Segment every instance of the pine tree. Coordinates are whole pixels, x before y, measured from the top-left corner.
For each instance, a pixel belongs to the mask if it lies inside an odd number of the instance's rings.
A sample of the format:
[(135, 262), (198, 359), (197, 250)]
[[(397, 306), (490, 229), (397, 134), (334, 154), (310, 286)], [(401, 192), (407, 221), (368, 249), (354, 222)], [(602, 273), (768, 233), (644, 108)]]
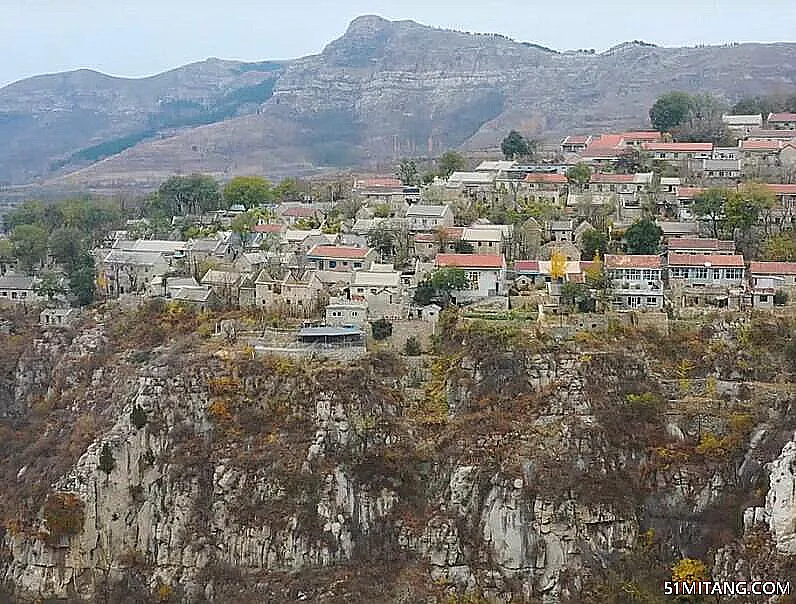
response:
[(103, 445), (99, 458), (98, 468), (107, 474), (111, 473), (115, 466), (115, 460), (110, 446), (106, 441)]

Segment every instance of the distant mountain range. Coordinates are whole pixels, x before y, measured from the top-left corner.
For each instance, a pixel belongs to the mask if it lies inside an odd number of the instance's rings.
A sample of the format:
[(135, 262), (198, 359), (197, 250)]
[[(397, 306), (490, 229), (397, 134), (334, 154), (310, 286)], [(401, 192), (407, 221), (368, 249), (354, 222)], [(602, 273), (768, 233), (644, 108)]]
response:
[(0, 89), (0, 181), (7, 186), (34, 183), (55, 187), (100, 189), (153, 187), (173, 173), (206, 172), (222, 177), (258, 173), (275, 178), (330, 168), (362, 167), (409, 155), (436, 155), (449, 148), (477, 149), (494, 146), (512, 127), (538, 137), (643, 127), (647, 123), (647, 110), (658, 94), (674, 89), (715, 93), (731, 102), (745, 96), (796, 89), (796, 43), (742, 44), (717, 47), (663, 48), (637, 41), (623, 44), (602, 53), (557, 51), (495, 35), (478, 35), (432, 28), (409, 21), (392, 22), (373, 15), (356, 18), (343, 36), (327, 45), (322, 53), (287, 62), (247, 63), (210, 59), (145, 79), (119, 79), (88, 70), (33, 77)]

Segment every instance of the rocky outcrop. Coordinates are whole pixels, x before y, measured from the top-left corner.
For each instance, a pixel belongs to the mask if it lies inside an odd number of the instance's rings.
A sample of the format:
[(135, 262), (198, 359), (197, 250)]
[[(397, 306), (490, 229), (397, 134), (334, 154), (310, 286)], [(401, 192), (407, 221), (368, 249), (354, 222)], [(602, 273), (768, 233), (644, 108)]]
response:
[[(20, 360), (17, 395), (23, 398), (45, 391), (58, 400), (78, 389), (85, 395), (74, 410), (92, 408), (109, 420), (71, 466), (38, 496), (31, 526), (5, 531), (0, 574), (19, 602), (44, 597), (87, 601), (140, 578), (138, 590), (177, 596), (184, 602), (229, 601), (220, 596), (229, 586), (267, 602), (284, 572), (303, 577), (304, 599), (315, 574), (338, 568), (401, 568), (409, 559), (423, 568), (415, 593), (433, 594), (435, 590), (478, 591), (488, 597), (518, 596), (553, 603), (578, 596), (590, 578), (634, 550), (642, 534), (681, 556), (703, 557), (712, 545), (724, 545), (715, 561), (716, 573), (749, 567), (749, 553), (735, 551), (728, 517), (742, 511), (739, 496), (763, 483), (768, 452), (780, 436), (770, 425), (790, 422), (781, 412), (792, 402), (792, 392), (778, 383), (778, 403), (762, 412), (769, 424), (739, 412), (760, 402), (746, 383), (743, 395), (716, 400), (679, 398), (684, 384), (661, 373), (655, 359), (637, 351), (568, 349), (527, 339), (509, 341), (470, 329), (453, 355), (442, 352), (430, 372), (426, 402), (407, 399), (401, 361), (389, 355), (374, 355), (353, 364), (298, 364), (282, 359), (252, 358), (236, 350), (208, 351), (208, 344), (188, 337), (148, 351), (126, 350), (102, 324), (83, 327), (75, 337), (46, 336)], [(769, 488), (764, 503), (747, 512), (749, 529), (757, 517), (781, 555), (792, 555), (796, 501), (793, 496), (795, 441), (790, 441), (768, 467)], [(53, 493), (69, 493), (80, 501), (81, 522), (58, 531), (50, 504)], [(427, 408), (441, 392), (451, 414), (443, 424)], [(734, 391), (726, 384), (710, 393)], [(114, 463), (102, 459), (108, 449)]]

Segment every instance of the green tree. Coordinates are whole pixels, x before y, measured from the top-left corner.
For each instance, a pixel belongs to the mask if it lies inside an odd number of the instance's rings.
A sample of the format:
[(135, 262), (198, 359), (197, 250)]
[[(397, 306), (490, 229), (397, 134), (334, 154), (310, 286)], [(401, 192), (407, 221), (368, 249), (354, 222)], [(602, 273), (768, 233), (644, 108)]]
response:
[(569, 183), (574, 184), (581, 188), (589, 182), (592, 174), (591, 168), (586, 163), (580, 163), (569, 168), (566, 173), (566, 177)]
[(402, 159), (396, 169), (396, 175), (403, 185), (408, 186), (413, 186), (419, 184), (419, 174), (416, 162), (412, 159)]
[(581, 245), (582, 253), (581, 258), (584, 260), (594, 260), (596, 253), (600, 258), (604, 258), (608, 245), (608, 240), (606, 234), (595, 229), (590, 229), (583, 233), (581, 240)]
[(752, 183), (748, 183), (741, 188), (728, 195), (725, 205), (725, 213), (727, 225), (733, 232), (737, 229), (744, 236), (748, 236), (753, 226), (758, 223), (763, 213), (773, 207), (776, 201), (775, 194), (766, 186)]
[(66, 290), (61, 284), (61, 280), (59, 276), (52, 272), (46, 272), (41, 277), (39, 281), (34, 286), (34, 290), (40, 297), (44, 297), (51, 303), (55, 296), (65, 294)]
[(383, 340), (391, 336), (393, 331), (393, 324), (386, 319), (382, 318), (371, 323), (372, 335), (375, 340)]
[(395, 235), (393, 231), (385, 227), (380, 225), (368, 232), (367, 237), (368, 246), (376, 250), (382, 259), (393, 255), (395, 250)]
[(210, 176), (199, 174), (192, 174), (188, 176), (173, 176), (162, 183), (158, 191), (159, 195), (173, 214), (198, 214), (220, 208), (222, 199), (217, 181)]
[(792, 262), (796, 261), (796, 231), (792, 230), (771, 236), (766, 239), (764, 246), (764, 256), (766, 260), (771, 261)]
[(257, 218), (254, 212), (249, 211), (237, 215), (231, 222), (230, 228), (234, 233), (238, 234), (244, 247), (247, 246), (254, 228), (257, 223)]
[(25, 272), (30, 272), (35, 265), (42, 263), (46, 256), (47, 252), (47, 231), (40, 226), (33, 224), (21, 224), (15, 227), (10, 237), (14, 250), (14, 254), (18, 261), (21, 269)]
[(380, 218), (386, 218), (390, 216), (391, 210), (391, 205), (384, 203), (386, 204), (381, 204), (377, 205), (374, 209), (374, 216)]
[(436, 270), (431, 274), (430, 282), (434, 289), (436, 294), (440, 296), (444, 306), (446, 307), (450, 304), (452, 292), (465, 290), (469, 288), (470, 284), (466, 273), (463, 269), (455, 267), (444, 267)]
[(506, 160), (514, 160), (529, 154), (531, 150), (528, 142), (517, 130), (511, 130), (507, 136), (501, 141), (501, 150)]
[(289, 177), (281, 180), (273, 190), (275, 199), (281, 202), (290, 201), (297, 201), (301, 199), (302, 195), (302, 189), (298, 180), (298, 179)]
[(111, 447), (107, 442), (104, 442), (100, 453), (99, 460), (98, 469), (102, 471), (107, 475), (109, 475), (115, 467), (116, 464)]
[(460, 171), (465, 170), (467, 163), (463, 155), (455, 151), (449, 150), (444, 153), (437, 161), (438, 171), (441, 177), (446, 178), (456, 171)]
[(594, 306), (589, 287), (584, 283), (566, 282), (561, 287), (561, 304), (570, 311), (576, 309), (581, 312), (590, 312), (594, 310)]
[(70, 290), (75, 297), (77, 303), (81, 306), (85, 306), (91, 304), (94, 300), (96, 285), (96, 274), (94, 261), (91, 255), (84, 252), (79, 259), (72, 271), (68, 274)]
[(636, 222), (629, 227), (625, 234), (625, 238), (627, 245), (627, 252), (630, 254), (658, 254), (660, 243), (663, 232), (660, 226), (650, 219), (643, 219)]
[(49, 250), (52, 257), (68, 271), (72, 270), (85, 248), (83, 240), (83, 236), (78, 229), (69, 227), (61, 227), (51, 233), (48, 242)]
[(135, 428), (139, 430), (145, 426), (148, 420), (146, 411), (138, 405), (134, 405), (133, 410), (132, 408), (130, 419), (131, 419), (131, 423)]
[(653, 128), (660, 132), (669, 132), (674, 128), (683, 123), (687, 119), (692, 108), (692, 97), (684, 92), (675, 91), (660, 95), (649, 111), (649, 115)]
[(728, 194), (727, 189), (717, 188), (711, 188), (697, 194), (694, 198), (693, 205), (693, 210), (694, 214), (698, 219), (709, 223), (712, 237), (718, 238), (720, 233), (724, 226), (725, 220), (725, 204)]
[(257, 176), (240, 176), (232, 179), (224, 186), (223, 193), (223, 197), (227, 206), (238, 205), (242, 205), (246, 208), (249, 209), (266, 204), (273, 200), (274, 195), (271, 183), (267, 179)]

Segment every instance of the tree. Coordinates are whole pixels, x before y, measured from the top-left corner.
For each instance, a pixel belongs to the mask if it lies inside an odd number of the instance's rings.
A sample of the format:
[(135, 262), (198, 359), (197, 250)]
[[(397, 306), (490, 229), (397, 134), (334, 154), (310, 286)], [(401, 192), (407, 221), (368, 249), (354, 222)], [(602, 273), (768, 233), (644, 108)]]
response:
[(670, 131), (684, 122), (687, 118), (692, 107), (692, 97), (684, 92), (674, 91), (659, 96), (649, 111), (649, 115), (653, 128), (662, 133)]
[(51, 256), (69, 272), (73, 269), (84, 250), (84, 246), (81, 233), (77, 229), (69, 227), (61, 227), (52, 232), (49, 238), (48, 245)]
[(694, 214), (701, 220), (709, 223), (712, 237), (718, 238), (720, 232), (723, 228), (725, 217), (725, 203), (728, 193), (726, 189), (716, 188), (711, 188), (697, 194), (694, 198), (693, 207)]
[(443, 305), (447, 307), (450, 303), (452, 292), (469, 289), (470, 285), (466, 272), (460, 268), (454, 267), (444, 267), (436, 270), (431, 275), (430, 282), (436, 292), (442, 299)]
[(302, 190), (298, 180), (295, 178), (283, 178), (273, 190), (274, 196), (277, 201), (295, 201), (300, 199), (302, 194)]
[(644, 170), (644, 163), (640, 150), (633, 148), (628, 148), (621, 153), (617, 158), (615, 169), (616, 173), (621, 174), (634, 174)]
[(455, 151), (449, 150), (444, 153), (437, 161), (438, 171), (441, 177), (446, 178), (456, 171), (461, 171), (465, 169), (467, 165), (467, 163), (463, 155)]
[(591, 293), (588, 286), (584, 283), (566, 282), (561, 287), (561, 303), (570, 310), (577, 308), (581, 312), (589, 312), (593, 310), (593, 302), (591, 297)]
[(25, 272), (30, 272), (35, 265), (42, 263), (46, 256), (47, 252), (47, 233), (45, 229), (40, 226), (32, 224), (21, 224), (12, 231), (10, 238), (13, 245), (14, 254), (18, 261), (21, 269)]
[(262, 177), (256, 176), (240, 176), (232, 179), (226, 184), (223, 190), (223, 198), (227, 206), (238, 205), (242, 205), (246, 208), (249, 209), (266, 204), (273, 200), (274, 194), (271, 182)]
[(420, 282), (415, 290), (413, 297), (414, 303), (420, 306), (426, 306), (432, 303), (435, 298), (436, 291), (430, 280), (425, 280)]
[(210, 176), (198, 174), (193, 174), (188, 176), (172, 176), (159, 186), (158, 194), (173, 214), (198, 214), (220, 208), (222, 198), (218, 183)]
[(764, 256), (766, 260), (771, 261), (792, 262), (796, 261), (796, 231), (790, 231), (770, 236), (766, 239), (764, 247)]
[(393, 255), (395, 248), (395, 236), (392, 230), (380, 225), (368, 232), (367, 236), (368, 246), (377, 251), (380, 255), (382, 259)]
[(586, 260), (596, 258), (603, 258), (606, 252), (608, 245), (608, 240), (606, 234), (595, 229), (589, 229), (581, 236), (581, 242), (582, 258)]
[(419, 184), (419, 175), (416, 163), (413, 159), (402, 159), (396, 169), (396, 175), (403, 185), (408, 186), (413, 186)]
[(65, 294), (66, 290), (61, 284), (59, 276), (51, 272), (46, 272), (41, 277), (38, 283), (34, 286), (34, 290), (39, 296), (44, 297), (51, 303), (55, 296)]
[(68, 274), (70, 290), (75, 297), (78, 304), (84, 306), (91, 304), (94, 300), (96, 285), (96, 273), (93, 259), (91, 255), (84, 252), (80, 257), (72, 271)]
[(562, 281), (566, 277), (567, 271), (567, 259), (565, 254), (560, 249), (555, 249), (551, 255), (551, 278), (558, 281)]
[(574, 184), (581, 188), (590, 181), (592, 172), (590, 167), (584, 163), (580, 163), (569, 168), (566, 173), (566, 176), (569, 183)]
[(109, 475), (115, 467), (116, 463), (110, 445), (106, 442), (104, 442), (100, 453), (98, 469)]
[(422, 353), (422, 349), (419, 341), (415, 336), (411, 336), (405, 341), (404, 352), (407, 356), (417, 356)]
[(658, 254), (660, 242), (663, 232), (660, 226), (650, 219), (643, 219), (636, 222), (629, 227), (625, 234), (625, 238), (627, 245), (627, 252), (630, 254)]
[(515, 130), (511, 130), (507, 136), (501, 141), (501, 150), (506, 160), (513, 160), (528, 155), (530, 151), (530, 148), (528, 142), (520, 133)]
[(372, 335), (375, 340), (384, 340), (392, 335), (393, 327), (392, 323), (386, 319), (382, 318), (371, 323)]
[(725, 203), (725, 215), (728, 228), (734, 231), (737, 229), (744, 236), (748, 236), (753, 226), (757, 223), (764, 212), (774, 206), (776, 201), (775, 194), (766, 186), (752, 183), (748, 183), (738, 190), (730, 193), (727, 197)]
[(131, 423), (135, 428), (139, 430), (145, 426), (148, 420), (146, 411), (138, 405), (134, 405), (133, 410), (132, 408), (130, 419), (131, 419)]
[(454, 245), (454, 249), (456, 253), (468, 254), (472, 254), (474, 251), (474, 247), (470, 242), (465, 240), (460, 239), (455, 241)]
[(374, 216), (380, 218), (389, 218), (391, 211), (391, 206), (385, 203), (377, 205), (374, 209)]
[(232, 221), (230, 227), (231, 230), (240, 236), (242, 244), (245, 248), (249, 240), (254, 227), (257, 223), (257, 218), (254, 212), (249, 211), (237, 215)]

